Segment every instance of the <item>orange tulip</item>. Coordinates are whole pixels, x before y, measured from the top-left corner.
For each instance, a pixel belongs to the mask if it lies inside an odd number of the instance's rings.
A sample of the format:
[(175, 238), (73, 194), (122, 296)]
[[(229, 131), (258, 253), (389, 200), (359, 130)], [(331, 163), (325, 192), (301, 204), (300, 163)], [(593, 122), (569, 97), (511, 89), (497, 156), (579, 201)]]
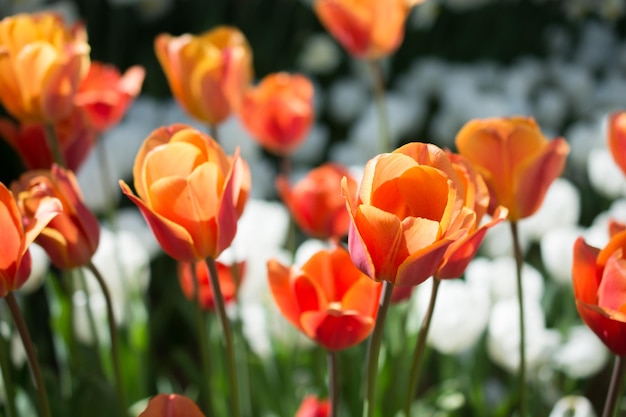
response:
[(314, 396), (310, 395), (305, 397), (295, 415), (295, 417), (326, 417), (330, 416), (330, 404), (329, 400), (320, 400)]
[(509, 218), (514, 221), (530, 216), (538, 210), (551, 183), (560, 175), (563, 170), (569, 149), (567, 142), (561, 138), (549, 141), (544, 137), (534, 119), (523, 117), (513, 117), (509, 118), (477, 119), (469, 122), (461, 129), (456, 138), (456, 145), (459, 151), (479, 172), (484, 178), (490, 190), (492, 200), (490, 208), (491, 213), (497, 204), (509, 209)]
[(22, 222), (22, 216), (11, 192), (0, 182), (0, 228), (2, 232), (2, 249), (0, 253), (0, 297), (4, 297), (9, 293), (21, 287), (30, 275), (31, 269), (31, 259), (29, 247), (46, 225), (62, 210), (61, 203), (55, 198), (44, 197), (31, 217)]
[(283, 201), (290, 211), (297, 225), (307, 234), (318, 239), (341, 238), (347, 234), (350, 220), (345, 204), (345, 200), (341, 195), (341, 178), (346, 177), (351, 195), (355, 196), (357, 189), (356, 181), (345, 168), (336, 164), (329, 163), (311, 171), (291, 189), (286, 177), (280, 175), (275, 184)]
[[(192, 265), (195, 265), (195, 273), (197, 277), (197, 287), (199, 291), (199, 298), (201, 307), (206, 310), (215, 310), (215, 303), (209, 277), (209, 270), (205, 261), (201, 260), (194, 263), (182, 262), (178, 262), (178, 275), (181, 288), (185, 296), (191, 301), (195, 301), (195, 287), (193, 282)], [(245, 262), (240, 262), (233, 265), (227, 265), (218, 261), (216, 262), (220, 287), (225, 303), (235, 300), (240, 285), (245, 274)]]
[(250, 88), (245, 94), (239, 114), (245, 126), (261, 146), (278, 155), (288, 155), (300, 146), (308, 133), (314, 120), (313, 98), (314, 90), (311, 80), (301, 75), (292, 75), (282, 72), (266, 76), (256, 88)]
[[(0, 134), (16, 152), (19, 156), (26, 169), (49, 169), (54, 161), (54, 157), (47, 138), (44, 123), (23, 123), (18, 125), (8, 119), (0, 118)], [(88, 156), (96, 140), (96, 132), (91, 129), (84, 113), (75, 108), (69, 117), (53, 124), (55, 135), (58, 140), (67, 168), (73, 171), (77, 171)]]
[(176, 394), (159, 394), (150, 399), (147, 408), (137, 417), (205, 417), (205, 416), (194, 402), (185, 396)]
[(86, 76), (89, 66), (89, 48), (85, 29), (81, 24), (70, 28), (66, 27), (61, 16), (52, 13), (32, 14), (34, 15), (21, 14), (4, 18), (0, 23), (0, 101), (11, 115), (23, 122), (38, 122), (52, 123), (68, 117), (72, 110), (74, 96), (82, 79)]
[(349, 53), (358, 58), (373, 59), (381, 58), (392, 54), (401, 45), (404, 35), (404, 27), (406, 19), (412, 7), (425, 0), (315, 0), (314, 9), (321, 22), (325, 27)]
[(114, 66), (96, 62), (92, 62), (88, 73), (81, 83), (75, 98), (75, 103), (86, 115), (91, 127), (98, 132), (103, 132), (119, 123), (134, 98), (139, 94), (145, 75), (145, 69), (140, 66), (134, 66), (128, 69), (122, 76)]
[(297, 328), (306, 335), (327, 349), (333, 351), (345, 349), (360, 343), (372, 332), (377, 312), (381, 286), (368, 278), (354, 267), (347, 251), (340, 246), (330, 251), (324, 250), (315, 253), (301, 268), (284, 266), (274, 259), (268, 261), (268, 274), (271, 291), (282, 314)]
[(419, 284), (437, 272), (449, 254), (449, 247), (460, 239), (466, 239), (476, 228), (476, 212), (466, 205), (466, 194), (465, 185), (446, 153), (434, 145), (419, 143), (410, 143), (388, 154), (378, 155), (366, 164), (357, 199), (351, 198), (346, 179), (342, 180), (342, 193), (346, 198), (351, 218), (348, 240), (351, 257), (356, 266), (375, 281), (387, 281), (399, 286), (413, 286)]
[(574, 293), (577, 309), (582, 319), (586, 324), (614, 354), (622, 356), (626, 355), (626, 292), (626, 260), (624, 256), (626, 249), (626, 230), (621, 230), (612, 235), (608, 244), (601, 250), (587, 244), (581, 236), (574, 244), (574, 256), (572, 272)]
[(220, 26), (198, 36), (187, 34), (176, 37), (166, 34), (159, 35), (155, 40), (155, 52), (168, 80), (173, 95), (189, 114), (201, 121), (213, 125), (220, 123), (228, 117), (233, 109), (238, 109), (244, 89), (251, 83), (253, 73), (252, 66), (252, 52), (244, 35), (236, 27)]
[(120, 181), (123, 192), (137, 205), (164, 251), (178, 261), (189, 262), (210, 257), (215, 258), (230, 245), (235, 235), (239, 213), (237, 208), (242, 192), (237, 187), (244, 183), (237, 154), (234, 158), (229, 158), (215, 141), (207, 135), (186, 125), (179, 124), (157, 129), (145, 140), (136, 157), (133, 172), (135, 188), (138, 196), (134, 195), (126, 183)]
[(620, 111), (612, 113), (609, 117), (608, 126), (609, 129), (608, 134), (608, 145), (613, 158), (624, 174), (626, 175), (626, 111)]
[(89, 210), (84, 203), (77, 181), (73, 173), (65, 170), (55, 164), (50, 171), (28, 171), (12, 184), (12, 189), (21, 212), (28, 220), (35, 217), (41, 204), (51, 197), (57, 198), (62, 203), (63, 211), (48, 224), (37, 238), (36, 242), (43, 247), (54, 265), (62, 269), (70, 269), (88, 264), (98, 247), (100, 231), (98, 220)]

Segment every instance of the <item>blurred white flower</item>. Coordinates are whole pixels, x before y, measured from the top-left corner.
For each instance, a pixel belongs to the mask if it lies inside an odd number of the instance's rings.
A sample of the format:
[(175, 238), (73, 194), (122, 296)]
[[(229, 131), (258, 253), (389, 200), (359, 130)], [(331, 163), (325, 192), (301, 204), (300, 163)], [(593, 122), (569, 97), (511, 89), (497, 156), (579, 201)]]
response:
[(597, 336), (585, 325), (569, 327), (565, 341), (554, 351), (552, 358), (553, 366), (563, 372), (569, 377), (573, 379), (578, 379), (591, 377), (600, 371), (605, 365), (609, 358), (609, 353), (607, 349)]
[(566, 396), (558, 400), (548, 417), (596, 417), (592, 404), (587, 398), (580, 396)]
[(613, 199), (626, 195), (626, 181), (621, 170), (615, 162), (610, 152), (607, 148), (597, 148), (592, 150), (589, 154), (587, 168), (589, 180), (594, 189), (599, 193), (607, 197)]
[[(482, 257), (478, 257), (471, 261), (465, 273), (465, 279), (472, 285), (488, 288), (493, 301), (517, 300), (517, 284), (515, 260), (511, 257), (501, 257), (491, 260)], [(529, 264), (524, 263), (522, 267), (522, 278), (524, 299), (529, 302), (539, 302), (543, 293), (544, 286), (542, 276), (540, 272)]]
[(137, 238), (143, 245), (150, 259), (152, 259), (159, 254), (162, 253), (161, 247), (154, 235), (152, 231), (139, 211), (136, 207), (121, 207), (116, 214), (117, 228), (121, 231), (131, 234)]
[(318, 164), (323, 158), (323, 154), (327, 146), (329, 138), (329, 128), (320, 124), (315, 124), (312, 128), (301, 146), (295, 151), (291, 157), (294, 165), (298, 165), (305, 164), (311, 166)]
[[(516, 372), (519, 366), (519, 347), (520, 341), (519, 306), (516, 299), (506, 299), (497, 302), (492, 308), (487, 337), (487, 349), (489, 357), (498, 365), (510, 372)], [(545, 329), (545, 323), (544, 314), (538, 301), (527, 299), (524, 304), (526, 360), (527, 368), (531, 370), (546, 362), (559, 341), (559, 336), (556, 331)]]
[(555, 129), (560, 128), (568, 113), (566, 98), (564, 96), (560, 91), (554, 88), (547, 87), (539, 90), (535, 100), (535, 107), (532, 113), (535, 117), (539, 125), (544, 129)]
[(324, 250), (328, 250), (332, 249), (332, 245), (328, 241), (324, 241), (316, 239), (306, 239), (303, 243), (299, 245), (296, 251), (294, 258), (294, 264), (300, 267), (306, 263), (310, 258), (318, 252)]
[(362, 110), (368, 101), (369, 93), (369, 87), (359, 80), (354, 78), (344, 78), (336, 81), (331, 85), (328, 97), (329, 115), (335, 120), (342, 123), (348, 123), (354, 120)]
[(327, 74), (333, 72), (338, 66), (342, 57), (342, 53), (338, 45), (331, 37), (324, 33), (309, 36), (298, 58), (298, 65), (305, 73), (322, 74)]
[[(442, 280), (439, 288), (427, 341), (433, 348), (442, 353), (451, 354), (462, 352), (473, 346), (486, 328), (489, 317), (490, 304), (488, 287), (473, 285), (460, 279)], [(417, 333), (427, 309), (432, 289), (432, 280), (428, 280), (417, 287), (417, 303), (412, 303), (413, 315), (410, 312), (406, 330)]]
[[(489, 257), (496, 258), (496, 257), (509, 256), (513, 253), (511, 226), (509, 222), (505, 221), (491, 228), (486, 234), (480, 249), (481, 253)], [(527, 229), (522, 222), (519, 222), (518, 226), (518, 235), (522, 252), (525, 253), (528, 249), (532, 241), (531, 233)]]
[[(586, 172), (588, 157), (592, 150), (596, 148), (606, 148), (606, 118), (603, 114), (601, 117), (596, 117), (591, 121), (578, 121), (572, 124), (565, 132), (564, 136), (568, 141), (570, 145), (570, 153), (568, 157), (568, 165), (578, 168), (573, 170), (575, 172), (580, 172), (583, 176)], [(583, 180), (587, 178), (579, 178)]]
[(626, 223), (626, 199), (623, 198), (613, 201), (608, 211), (602, 212), (595, 217), (590, 227), (584, 231), (583, 235), (587, 243), (598, 248), (605, 247), (609, 240), (609, 232), (608, 228), (611, 220), (617, 221), (622, 223)]
[(545, 233), (541, 239), (540, 246), (542, 261), (550, 277), (558, 283), (562, 285), (571, 285), (572, 280), (571, 276), (571, 272), (573, 261), (573, 249), (574, 243), (578, 237), (582, 235), (584, 231), (582, 228), (575, 226), (565, 226), (551, 229)]

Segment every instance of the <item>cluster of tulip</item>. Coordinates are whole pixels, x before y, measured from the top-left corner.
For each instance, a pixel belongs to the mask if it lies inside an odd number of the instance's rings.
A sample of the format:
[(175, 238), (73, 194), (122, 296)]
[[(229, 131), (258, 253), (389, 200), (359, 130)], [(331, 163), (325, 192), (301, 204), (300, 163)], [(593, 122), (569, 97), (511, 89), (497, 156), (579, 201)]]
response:
[[(518, 221), (538, 211), (550, 184), (562, 173), (570, 147), (563, 138), (548, 141), (532, 118), (519, 117), (470, 120), (456, 135), (457, 154), (427, 143), (411, 142), (392, 151), (385, 139), (384, 90), (379, 78), (375, 80), (380, 101), (381, 153), (368, 161), (358, 182), (345, 167), (330, 163), (314, 169), (296, 185), (289, 184), (289, 163), (275, 183), (279, 195), (304, 235), (330, 241), (330, 248), (315, 253), (301, 266), (285, 265), (275, 258), (267, 261), (267, 278), (278, 309), (295, 328), (329, 352), (329, 400), (305, 397), (297, 416), (338, 416), (340, 397), (335, 353), (369, 340), (363, 416), (375, 415), (377, 364), (388, 304), (410, 297), (412, 288), (432, 279), (432, 297), (418, 337), (406, 395), (405, 416), (411, 416), (429, 326), (440, 280), (461, 278), (489, 229), (508, 219), (515, 240)], [(246, 270), (245, 262), (227, 265), (216, 260), (231, 245), (251, 190), (251, 170), (238, 152), (228, 156), (218, 142), (218, 125), (235, 113), (262, 147), (289, 162), (290, 155), (303, 143), (314, 119), (312, 83), (305, 76), (283, 72), (269, 75), (253, 87), (252, 52), (243, 34), (233, 27), (218, 27), (199, 36), (162, 34), (155, 39), (155, 51), (177, 102), (193, 117), (208, 125), (210, 135), (184, 124), (160, 127), (147, 136), (136, 157), (133, 172), (134, 190), (120, 179), (121, 190), (139, 209), (165, 253), (179, 262), (178, 273), (183, 293), (198, 306), (199, 339), (205, 327), (202, 310), (216, 310), (221, 324), (229, 383), (230, 415), (240, 416), (239, 389), (231, 326), (224, 303), (234, 299)], [(114, 68), (90, 61), (84, 26), (67, 27), (56, 14), (10, 16), (0, 22), (0, 102), (15, 121), (0, 119), (0, 134), (15, 150), (28, 170), (8, 188), (0, 184), (0, 224), (5, 237), (0, 252), (0, 295), (6, 299), (27, 349), (39, 396), (41, 416), (50, 417), (44, 386), (13, 292), (22, 286), (30, 274), (29, 244), (40, 243), (57, 269), (90, 268), (106, 293), (106, 282), (91, 261), (99, 242), (99, 220), (85, 207), (74, 175), (101, 133), (118, 123), (142, 85), (144, 70), (135, 66), (122, 75)], [(578, 309), (584, 321), (618, 357), (625, 355), (624, 250), (626, 243), (626, 226), (614, 223), (609, 244), (601, 251), (578, 239), (574, 248), (573, 280)], [(313, 7), (324, 26), (353, 56), (373, 63), (393, 53), (402, 42), (404, 21), (417, 0), (371, 0), (357, 4), (348, 0), (316, 0)], [(196, 403), (183, 395), (164, 393), (152, 397), (141, 417), (196, 417), (204, 415)], [(611, 117), (610, 145), (616, 160), (626, 174), (626, 112)], [(520, 348), (519, 414), (527, 417), (525, 386), (521, 253), (515, 241), (522, 342)], [(113, 311), (107, 298), (120, 415), (128, 415), (117, 357)], [(205, 346), (200, 347), (204, 372), (211, 361)], [(201, 394), (211, 398), (210, 384), (200, 381)], [(616, 399), (612, 397), (606, 408), (612, 410)]]

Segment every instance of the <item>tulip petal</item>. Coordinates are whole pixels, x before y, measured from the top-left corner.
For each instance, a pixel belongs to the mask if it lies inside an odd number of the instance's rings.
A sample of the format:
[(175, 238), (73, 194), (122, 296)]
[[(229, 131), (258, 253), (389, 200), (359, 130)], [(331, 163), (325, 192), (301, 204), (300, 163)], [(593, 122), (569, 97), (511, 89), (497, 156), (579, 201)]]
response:
[(626, 323), (626, 261), (623, 257), (622, 250), (618, 250), (610, 257), (603, 272), (601, 281), (598, 290), (598, 306), (607, 312), (612, 311), (619, 312), (618, 316), (622, 317), (614, 317)]
[(379, 282), (375, 282), (368, 278), (362, 277), (350, 287), (341, 300), (341, 305), (343, 310), (352, 310), (357, 312), (362, 315), (366, 316), (375, 317), (379, 304), (380, 295), (382, 288), (382, 284)]
[(150, 399), (147, 408), (138, 417), (205, 417), (205, 416), (194, 402), (185, 396), (174, 394), (159, 394)]
[(300, 312), (303, 313), (307, 311), (317, 311), (321, 309), (323, 305), (328, 304), (320, 288), (316, 284), (314, 279), (318, 277), (310, 277), (306, 275), (299, 275), (294, 278), (292, 282), (294, 295), (299, 307)]
[(126, 183), (120, 180), (119, 184), (123, 192), (132, 202), (136, 204), (151, 229), (157, 240), (165, 252), (173, 258), (182, 262), (191, 262), (205, 258), (202, 256), (198, 256), (194, 248), (193, 241), (186, 229), (150, 209), (143, 201), (134, 195)]
[(297, 328), (300, 328), (300, 322), (299, 317), (301, 312), (299, 304), (297, 303), (291, 282), (292, 278), (292, 273), (289, 267), (284, 266), (274, 259), (270, 259), (267, 264), (268, 280), (270, 289), (277, 306), (286, 319)]
[(602, 277), (602, 271), (603, 267), (598, 265), (596, 261), (599, 255), (600, 250), (587, 244), (582, 237), (579, 237), (574, 244), (573, 263), (572, 272), (574, 296), (580, 302), (592, 305), (597, 304), (597, 293)]
[(21, 221), (21, 217), (16, 204), (10, 191), (0, 182), (0, 223), (2, 230), (2, 245), (0, 245), (0, 271), (7, 271), (7, 275), (11, 275), (15, 274), (17, 265), (17, 261), (22, 255), (25, 250), (24, 238)]
[(365, 340), (372, 331), (374, 324), (374, 320), (370, 317), (366, 317), (350, 313), (337, 313), (337, 315), (331, 313), (315, 311), (302, 313), (301, 320), (301, 327), (306, 334), (326, 348), (332, 351), (342, 350), (353, 346)]
[(591, 305), (583, 302), (577, 299), (576, 303), (577, 309), (582, 319), (585, 323), (602, 341), (614, 354), (621, 356), (626, 356), (626, 324), (625, 322), (612, 319), (603, 311), (595, 305)]
[(608, 126), (609, 130), (608, 135), (608, 145), (613, 158), (624, 174), (626, 175), (626, 111), (613, 112), (609, 117)]

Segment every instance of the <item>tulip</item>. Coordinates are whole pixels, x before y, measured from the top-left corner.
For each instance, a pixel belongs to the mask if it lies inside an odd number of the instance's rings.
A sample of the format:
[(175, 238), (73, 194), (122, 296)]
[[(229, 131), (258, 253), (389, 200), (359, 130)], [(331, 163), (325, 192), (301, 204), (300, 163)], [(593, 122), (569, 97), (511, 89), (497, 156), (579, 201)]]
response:
[[(0, 118), (0, 134), (17, 153), (25, 167), (30, 170), (39, 169), (49, 169), (54, 161), (54, 155), (46, 135), (45, 125), (41, 123), (22, 123), (18, 125), (8, 119)], [(65, 162), (66, 168), (76, 172), (83, 164), (96, 141), (96, 132), (91, 129), (85, 114), (75, 107), (69, 117), (54, 123), (52, 127), (59, 142), (60, 149)]]
[(159, 394), (150, 399), (147, 408), (138, 417), (205, 417), (205, 416), (194, 402), (185, 396), (176, 394)]
[(57, 199), (48, 197), (43, 197), (32, 217), (28, 218), (26, 222), (22, 223), (22, 216), (12, 194), (4, 184), (0, 183), (0, 226), (3, 236), (2, 250), (0, 254), (0, 297), (4, 297), (11, 292), (21, 287), (30, 275), (31, 269), (31, 259), (29, 247), (43, 229), (62, 209), (61, 203)]
[(279, 176), (276, 183), (279, 195), (291, 213), (296, 223), (304, 233), (318, 239), (341, 238), (347, 234), (350, 220), (345, 204), (345, 200), (341, 195), (341, 179), (346, 176), (349, 191), (352, 196), (356, 196), (357, 186), (356, 181), (344, 167), (336, 164), (329, 163), (311, 171), (291, 189), (286, 176)]
[[(205, 310), (210, 310), (215, 311), (215, 302), (209, 279), (209, 270), (205, 261), (196, 261), (195, 263), (183, 262), (179, 262), (178, 267), (178, 275), (181, 288), (185, 296), (191, 301), (196, 300), (196, 286), (199, 291), (199, 300), (201, 307)], [(235, 300), (237, 293), (245, 272), (245, 262), (240, 262), (230, 266), (216, 260), (219, 283), (224, 302), (228, 303)], [(198, 283), (194, 285), (193, 279), (192, 266), (195, 267), (195, 274)]]
[(574, 245), (574, 258), (572, 271), (573, 287), (578, 312), (585, 323), (602, 341), (614, 354), (621, 356), (626, 355), (626, 316), (624, 312), (624, 302), (626, 295), (626, 274), (624, 252), (626, 248), (626, 231), (622, 230), (612, 235), (608, 244), (602, 249), (595, 248), (587, 244), (582, 237), (578, 238)]
[(327, 400), (320, 400), (312, 395), (308, 395), (310, 396), (305, 397), (295, 415), (295, 417), (330, 417), (330, 402)]
[(152, 132), (144, 142), (136, 157), (133, 172), (136, 196), (125, 182), (120, 181), (121, 190), (137, 205), (164, 251), (178, 261), (191, 262), (209, 257), (216, 258), (232, 241), (235, 236), (239, 211), (237, 206), (241, 198), (241, 189), (236, 189), (243, 184), (237, 155), (230, 159), (211, 137), (186, 125), (179, 124), (160, 128)]
[(401, 45), (404, 35), (404, 27), (406, 19), (412, 7), (425, 0), (315, 0), (314, 9), (321, 22), (325, 27), (349, 53), (358, 58), (374, 60), (390, 55)]
[(251, 88), (245, 93), (239, 113), (243, 123), (259, 144), (271, 152), (280, 155), (289, 155), (300, 146), (308, 133), (314, 120), (313, 98), (314, 90), (311, 80), (301, 75), (292, 75), (282, 72), (266, 76), (256, 88)]
[(28, 171), (13, 183), (11, 187), (23, 215), (28, 219), (34, 218), (41, 204), (51, 197), (58, 199), (61, 203), (63, 208), (62, 212), (47, 224), (35, 241), (43, 247), (54, 266), (63, 269), (68, 269), (87, 265), (90, 261), (98, 246), (100, 232), (98, 220), (89, 210), (84, 203), (77, 181), (73, 173), (53, 164), (51, 171)]
[(183, 108), (196, 119), (211, 125), (219, 124), (229, 116), (232, 110), (238, 108), (245, 88), (249, 85), (252, 79), (252, 52), (244, 35), (236, 27), (220, 26), (198, 36), (187, 34), (176, 37), (166, 34), (157, 35), (154, 45), (157, 57), (166, 76), (173, 94)]
[(626, 111), (618, 111), (611, 114), (608, 121), (608, 145), (613, 158), (624, 174), (626, 175)]
[(500, 205), (508, 209), (510, 221), (516, 221), (534, 214), (540, 207), (549, 186), (562, 173), (570, 145), (562, 138), (549, 141), (544, 137), (534, 119), (523, 117), (511, 117), (509, 118), (477, 119), (468, 122), (459, 132), (455, 140), (459, 153), (472, 163), (485, 180), (491, 193), (490, 211), (492, 214), (496, 206)]
[(75, 99), (75, 103), (85, 114), (92, 129), (100, 133), (105, 131), (119, 123), (135, 97), (139, 94), (145, 75), (145, 69), (140, 66), (134, 66), (128, 69), (122, 76), (114, 66), (96, 62), (92, 62), (88, 73), (79, 86)]
[(273, 258), (267, 263), (270, 289), (281, 312), (289, 322), (306, 335), (330, 351), (336, 351), (348, 348), (362, 342), (372, 331), (378, 307), (381, 286), (369, 279), (354, 267), (347, 251), (340, 247), (330, 250), (322, 250), (313, 255), (302, 267), (286, 267)]
[(4, 18), (0, 23), (0, 102), (11, 115), (22, 122), (52, 123), (68, 117), (72, 111), (74, 96), (82, 79), (86, 76), (90, 64), (88, 43), (85, 28), (80, 24), (70, 28), (66, 26), (60, 15), (50, 13), (32, 14), (34, 15), (21, 14)]
[(413, 286), (419, 284), (437, 272), (446, 256), (450, 257), (449, 247), (460, 239), (466, 239), (476, 229), (476, 214), (465, 202), (466, 196), (465, 185), (446, 153), (434, 145), (419, 143), (410, 143), (391, 153), (378, 155), (366, 164), (357, 199), (351, 198), (346, 179), (342, 180), (342, 193), (346, 199), (351, 219), (348, 238), (348, 243), (352, 260), (359, 269), (376, 281), (387, 281), (399, 286)]

